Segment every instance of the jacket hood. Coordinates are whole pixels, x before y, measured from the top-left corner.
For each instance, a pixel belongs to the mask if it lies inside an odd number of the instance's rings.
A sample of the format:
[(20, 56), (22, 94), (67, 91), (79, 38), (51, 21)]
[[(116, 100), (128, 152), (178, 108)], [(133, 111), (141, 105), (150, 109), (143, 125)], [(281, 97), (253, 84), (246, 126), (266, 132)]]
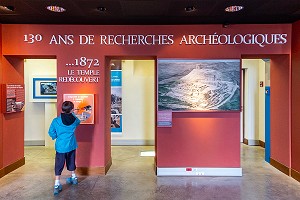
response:
[(72, 124), (73, 124), (76, 119), (73, 115), (72, 113), (67, 113), (69, 114), (65, 113), (61, 113), (61, 115), (62, 123), (67, 126), (71, 125)]

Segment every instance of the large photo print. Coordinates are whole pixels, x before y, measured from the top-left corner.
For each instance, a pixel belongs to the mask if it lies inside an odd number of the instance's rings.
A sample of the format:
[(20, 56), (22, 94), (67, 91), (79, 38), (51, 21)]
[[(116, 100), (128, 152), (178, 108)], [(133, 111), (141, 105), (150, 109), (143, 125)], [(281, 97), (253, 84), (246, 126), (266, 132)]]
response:
[(162, 59), (158, 61), (158, 110), (189, 111), (240, 111), (240, 60), (236, 59), (216, 60), (168, 60)]

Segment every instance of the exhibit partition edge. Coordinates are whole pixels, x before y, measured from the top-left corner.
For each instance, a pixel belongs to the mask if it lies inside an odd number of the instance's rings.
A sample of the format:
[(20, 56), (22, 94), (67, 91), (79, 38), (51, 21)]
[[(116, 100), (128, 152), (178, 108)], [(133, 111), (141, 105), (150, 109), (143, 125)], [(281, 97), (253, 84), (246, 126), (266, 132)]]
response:
[(180, 168), (159, 168), (158, 166), (157, 171), (157, 176), (242, 176), (242, 168), (196, 168), (192, 167)]

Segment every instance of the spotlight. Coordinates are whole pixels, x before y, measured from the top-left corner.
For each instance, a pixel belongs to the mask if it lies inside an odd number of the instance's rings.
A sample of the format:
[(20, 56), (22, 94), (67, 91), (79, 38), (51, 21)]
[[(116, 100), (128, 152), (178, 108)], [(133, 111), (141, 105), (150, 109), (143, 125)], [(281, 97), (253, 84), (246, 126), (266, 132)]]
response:
[(8, 10), (13, 11), (15, 10), (15, 7), (13, 6), (6, 6)]
[(230, 6), (225, 8), (225, 12), (237, 12), (245, 8), (243, 7), (245, 6), (238, 6), (234, 5), (236, 6)]
[(104, 7), (100, 6), (102, 7), (97, 7), (97, 9), (98, 11), (103, 12), (107, 10), (106, 7)]
[(47, 9), (48, 10), (54, 12), (58, 12), (59, 13), (64, 12), (67, 10), (65, 8), (55, 5), (51, 5), (46, 7)]
[(185, 6), (185, 11), (188, 12), (192, 12), (196, 10), (197, 9), (193, 6), (187, 6), (186, 8)]
[(224, 28), (228, 28), (230, 24), (229, 23), (225, 23), (221, 26)]
[(13, 6), (7, 6), (1, 5), (0, 8), (0, 10), (10, 11), (14, 11), (15, 9), (15, 7)]

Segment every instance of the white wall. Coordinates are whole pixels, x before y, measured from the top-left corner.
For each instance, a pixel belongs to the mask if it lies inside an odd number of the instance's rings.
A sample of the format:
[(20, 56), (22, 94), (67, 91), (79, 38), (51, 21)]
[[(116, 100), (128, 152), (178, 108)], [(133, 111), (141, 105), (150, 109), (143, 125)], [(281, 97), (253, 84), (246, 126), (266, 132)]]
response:
[[(242, 59), (242, 68), (246, 70), (245, 82), (244, 91), (245, 95), (244, 102), (245, 103), (243, 112), (245, 117), (244, 121), (245, 121), (244, 127), (245, 133), (244, 131), (244, 136), (248, 141), (248, 145), (258, 145), (260, 140), (264, 142), (265, 140), (265, 80), (265, 62), (260, 59)], [(261, 80), (264, 82), (264, 86), (262, 87), (259, 86)]]
[(122, 135), (112, 134), (112, 145), (153, 145), (155, 136), (155, 107), (154, 109), (155, 102), (154, 97), (155, 91), (155, 60), (126, 60), (122, 62), (122, 94), (123, 130)]
[(54, 117), (56, 117), (56, 103), (50, 103), (30, 102), (29, 99), (30, 92), (29, 86), (33, 76), (39, 77), (56, 76), (56, 59), (25, 59), (24, 62), (24, 72), (25, 94), (25, 100), (24, 123), (24, 135), (25, 145), (42, 145), (46, 144), (46, 146), (53, 146), (53, 143), (48, 135), (47, 130), (48, 132), (49, 125)]
[(259, 105), (258, 112), (259, 118), (258, 116), (259, 122), (259, 140), (265, 142), (265, 95), (266, 77), (265, 79), (266, 73), (266, 63), (262, 60), (260, 58), (258, 67), (259, 69), (259, 81), (263, 81), (263, 87), (259, 87), (258, 90), (259, 97), (258, 101)]

